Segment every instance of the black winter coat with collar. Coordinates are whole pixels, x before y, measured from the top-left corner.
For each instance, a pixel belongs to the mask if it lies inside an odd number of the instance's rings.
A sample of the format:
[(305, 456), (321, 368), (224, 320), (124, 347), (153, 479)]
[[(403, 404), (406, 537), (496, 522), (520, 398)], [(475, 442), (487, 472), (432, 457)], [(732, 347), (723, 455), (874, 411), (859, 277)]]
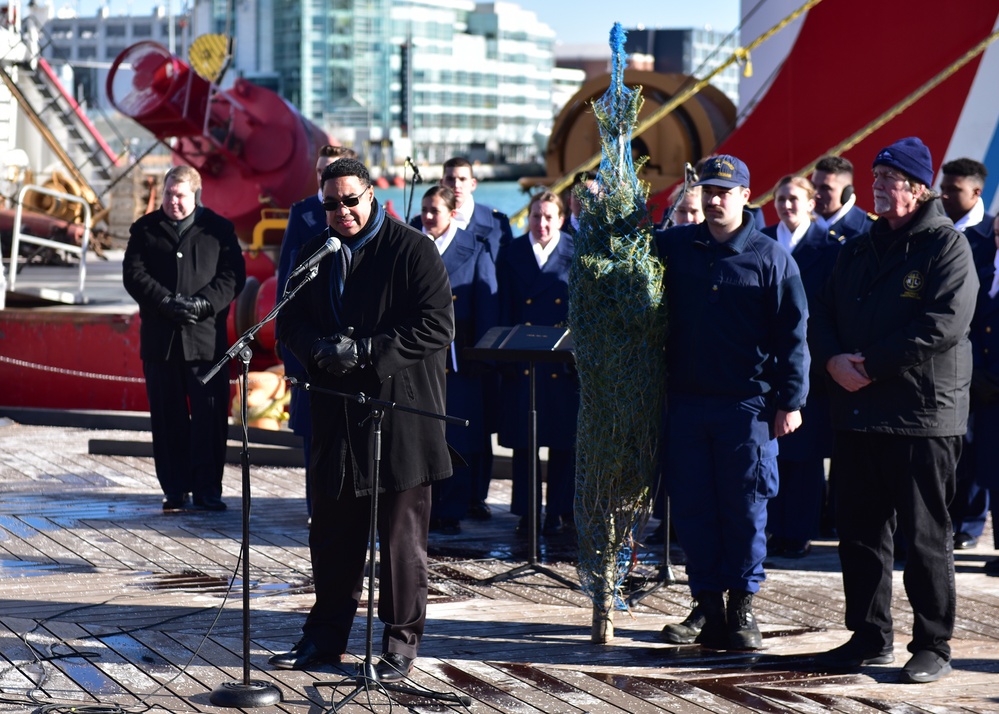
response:
[[(140, 356), (143, 361), (164, 361), (180, 348), (186, 361), (213, 361), (221, 358), (227, 348), (227, 318), (230, 304), (243, 288), (246, 276), (244, 259), (231, 222), (207, 208), (198, 206), (192, 225), (180, 236), (163, 211), (159, 209), (140, 218), (132, 224), (123, 262), (123, 284), (140, 307)], [(213, 315), (193, 325), (178, 326), (158, 313), (158, 306), (169, 295), (202, 296), (212, 305)]]
[[(843, 245), (832, 275), (811, 313), (809, 341), (815, 360), (824, 366), (835, 354), (860, 353), (865, 357), (864, 366), (873, 383), (852, 393), (833, 383), (831, 387), (833, 427), (842, 430), (881, 432), (913, 436), (962, 436), (966, 430), (973, 354), (968, 336), (979, 285), (968, 242), (945, 214), (938, 198), (919, 206), (911, 222), (893, 232), (884, 217), (875, 223), (871, 231)], [(880, 258), (874, 244), (881, 246), (884, 254)]]

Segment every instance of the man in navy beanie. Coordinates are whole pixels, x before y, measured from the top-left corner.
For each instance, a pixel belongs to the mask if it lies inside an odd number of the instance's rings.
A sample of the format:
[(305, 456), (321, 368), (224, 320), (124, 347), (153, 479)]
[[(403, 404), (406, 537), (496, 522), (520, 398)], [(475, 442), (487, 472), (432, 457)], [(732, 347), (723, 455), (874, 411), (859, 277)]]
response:
[(944, 212), (939, 196), (930, 189), (934, 175), (930, 151), (919, 138), (903, 138), (879, 152), (873, 162), (875, 212), (879, 217), (870, 231), (843, 246), (833, 273), (808, 323), (815, 362), (824, 364), (834, 383), (830, 391), (835, 438), (833, 460), (837, 465), (836, 517), (846, 605), (845, 626), (854, 633), (848, 642), (815, 658), (820, 667), (844, 671), (894, 662), (892, 614), (893, 532), (896, 526), (908, 544), (903, 581), (914, 614), (911, 657), (900, 673), (902, 683), (932, 682), (949, 673), (956, 601), (951, 523), (947, 508), (955, 492), (955, 471), (967, 422), (972, 361), (968, 335), (979, 285), (969, 245)]

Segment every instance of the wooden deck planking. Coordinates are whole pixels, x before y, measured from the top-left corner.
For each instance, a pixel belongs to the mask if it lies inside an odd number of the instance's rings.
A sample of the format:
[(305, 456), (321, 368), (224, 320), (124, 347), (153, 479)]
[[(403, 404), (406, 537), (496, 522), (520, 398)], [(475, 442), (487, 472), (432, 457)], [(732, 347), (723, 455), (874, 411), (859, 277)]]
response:
[[(895, 572), (896, 664), (844, 677), (812, 671), (807, 655), (844, 641), (842, 592), (834, 544), (819, 543), (813, 556), (801, 561), (773, 560), (755, 607), (766, 637), (761, 655), (709, 653), (694, 647), (665, 647), (655, 636), (664, 623), (683, 616), (690, 605), (681, 562), (673, 565), (679, 583), (659, 589), (627, 613), (616, 613), (616, 641), (603, 647), (589, 643), (590, 607), (587, 597), (537, 572), (487, 585), (480, 581), (524, 563), (526, 544), (512, 533), (517, 520), (505, 506), (510, 484), (498, 481), (492, 522), (470, 522), (459, 537), (432, 536), (431, 594), (427, 630), (414, 678), (431, 689), (469, 693), (476, 712), (631, 712), (776, 711), (809, 714), (829, 710), (852, 714), (886, 711), (930, 713), (997, 711), (992, 680), (999, 669), (999, 581), (980, 575), (981, 563), (996, 553), (983, 548), (958, 554), (958, 630), (955, 637), (955, 675), (924, 688), (893, 683), (912, 627), (899, 572)], [(70, 660), (47, 663), (49, 697), (86, 701), (87, 682), (100, 682), (120, 704), (136, 702), (182, 667), (210, 627), (239, 554), (239, 467), (227, 467), (224, 496), (231, 510), (223, 514), (161, 514), (158, 487), (148, 458), (87, 455), (85, 430), (13, 426), (0, 429), (0, 601), (0, 647), (10, 666), (0, 680), (6, 690), (25, 691), (33, 668), (29, 651), (13, 633), (35, 628), (32, 641), (60, 642), (101, 651), (101, 661)], [(255, 467), (251, 540), (252, 678), (277, 682), (286, 698), (280, 705), (256, 711), (295, 714), (319, 711), (349, 690), (314, 689), (314, 681), (340, 677), (331, 666), (314, 672), (272, 671), (265, 659), (297, 641), (303, 619), (312, 603), (302, 470), (283, 467)], [(213, 686), (241, 678), (241, 614), (237, 587), (189, 672), (148, 700), (172, 712), (217, 712), (207, 699)], [(573, 580), (576, 576), (565, 540), (541, 539), (544, 565)], [(360, 610), (348, 647), (354, 661), (364, 650), (364, 618)], [(445, 711), (439, 705), (399, 696), (396, 705), (411, 704), (414, 711)], [(656, 553), (643, 550), (645, 572), (656, 572)], [(498, 560), (488, 555), (507, 552), (513, 559)]]

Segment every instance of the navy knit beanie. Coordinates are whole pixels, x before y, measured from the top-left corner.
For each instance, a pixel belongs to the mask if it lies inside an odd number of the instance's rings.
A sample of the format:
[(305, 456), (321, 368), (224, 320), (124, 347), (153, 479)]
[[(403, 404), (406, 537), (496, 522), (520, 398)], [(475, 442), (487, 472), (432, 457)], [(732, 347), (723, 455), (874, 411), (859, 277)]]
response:
[(934, 174), (930, 152), (923, 142), (918, 137), (908, 137), (897, 141), (879, 152), (873, 163), (873, 167), (883, 165), (895, 168), (916, 181), (930, 187), (933, 183)]

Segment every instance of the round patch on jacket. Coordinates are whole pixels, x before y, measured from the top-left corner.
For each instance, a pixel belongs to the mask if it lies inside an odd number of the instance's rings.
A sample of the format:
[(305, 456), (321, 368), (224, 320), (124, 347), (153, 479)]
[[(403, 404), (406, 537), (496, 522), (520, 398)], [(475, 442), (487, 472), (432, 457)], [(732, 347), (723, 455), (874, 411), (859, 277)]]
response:
[(919, 293), (924, 285), (924, 279), (922, 275), (919, 271), (911, 271), (903, 278), (903, 284), (904, 290), (901, 297), (914, 298), (921, 298)]

